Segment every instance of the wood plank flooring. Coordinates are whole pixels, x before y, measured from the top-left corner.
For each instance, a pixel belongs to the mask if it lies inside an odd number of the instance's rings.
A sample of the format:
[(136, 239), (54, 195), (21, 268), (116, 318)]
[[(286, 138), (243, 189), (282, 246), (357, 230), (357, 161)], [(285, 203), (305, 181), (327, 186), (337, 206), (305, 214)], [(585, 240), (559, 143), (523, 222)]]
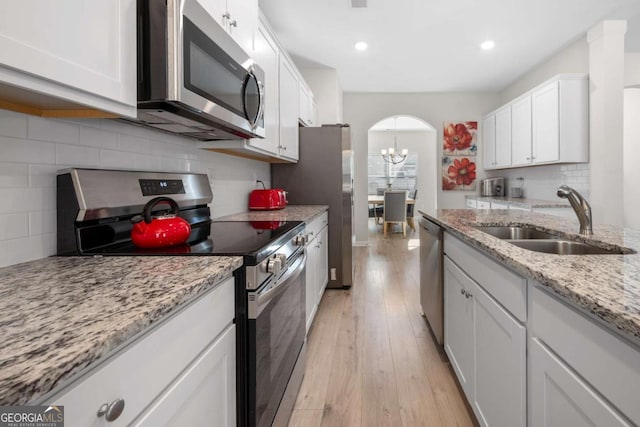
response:
[(323, 297), (308, 338), (307, 364), (304, 378), (289, 425), (293, 427), (320, 426), (368, 427), (373, 426), (478, 426), (461, 394), (445, 356), (440, 353), (420, 312), (419, 295), (419, 248), (418, 231), (411, 231), (406, 238), (394, 233), (384, 238), (370, 219), (370, 247), (354, 247), (355, 278), (352, 290), (327, 290)]

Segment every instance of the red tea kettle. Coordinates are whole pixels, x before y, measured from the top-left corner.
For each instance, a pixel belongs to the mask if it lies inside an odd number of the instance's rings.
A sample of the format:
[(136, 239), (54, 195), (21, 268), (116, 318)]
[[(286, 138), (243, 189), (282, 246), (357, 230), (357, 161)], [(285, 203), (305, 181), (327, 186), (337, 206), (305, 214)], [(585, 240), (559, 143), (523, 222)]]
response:
[[(136, 246), (143, 248), (152, 248), (172, 246), (184, 243), (189, 237), (191, 230), (189, 223), (184, 219), (177, 216), (179, 208), (176, 201), (167, 197), (158, 197), (151, 200), (144, 206), (142, 215), (137, 215), (131, 218), (133, 225), (131, 232), (131, 239)], [(160, 203), (167, 203), (171, 208), (171, 213), (152, 217), (151, 213), (153, 208)]]

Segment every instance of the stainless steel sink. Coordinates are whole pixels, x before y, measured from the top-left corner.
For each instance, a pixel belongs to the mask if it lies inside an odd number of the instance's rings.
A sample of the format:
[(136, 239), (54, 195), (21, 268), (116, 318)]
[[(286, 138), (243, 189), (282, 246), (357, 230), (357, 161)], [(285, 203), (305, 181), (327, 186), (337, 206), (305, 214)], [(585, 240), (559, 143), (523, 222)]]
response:
[(475, 226), (474, 228), (498, 238), (502, 239), (511, 240), (546, 239), (557, 239), (559, 236), (546, 232), (528, 228), (509, 226)]
[(508, 242), (521, 248), (533, 251), (551, 254), (564, 255), (589, 255), (624, 254), (630, 252), (619, 249), (612, 250), (599, 247), (580, 242), (561, 240), (516, 240)]

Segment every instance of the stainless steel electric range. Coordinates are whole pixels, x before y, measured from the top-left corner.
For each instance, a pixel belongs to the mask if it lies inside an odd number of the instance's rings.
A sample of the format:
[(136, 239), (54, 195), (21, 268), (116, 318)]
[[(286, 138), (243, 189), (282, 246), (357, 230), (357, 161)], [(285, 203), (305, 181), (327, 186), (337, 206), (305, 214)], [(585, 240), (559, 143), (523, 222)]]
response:
[[(212, 192), (207, 176), (202, 174), (145, 172), (86, 169), (68, 169), (57, 175), (57, 198), (58, 254), (96, 256), (143, 256), (147, 255), (196, 256), (234, 255), (243, 257), (245, 265), (234, 273), (236, 284), (237, 380), (238, 426), (257, 426), (286, 425), (302, 380), (305, 358), (305, 279), (304, 223), (260, 221), (224, 222), (211, 220), (208, 204), (212, 201)], [(191, 233), (184, 243), (167, 247), (137, 248), (131, 240), (132, 218), (140, 214), (147, 202), (159, 196), (172, 198), (178, 205), (177, 215), (190, 223)], [(151, 214), (161, 217), (168, 206), (159, 203)]]

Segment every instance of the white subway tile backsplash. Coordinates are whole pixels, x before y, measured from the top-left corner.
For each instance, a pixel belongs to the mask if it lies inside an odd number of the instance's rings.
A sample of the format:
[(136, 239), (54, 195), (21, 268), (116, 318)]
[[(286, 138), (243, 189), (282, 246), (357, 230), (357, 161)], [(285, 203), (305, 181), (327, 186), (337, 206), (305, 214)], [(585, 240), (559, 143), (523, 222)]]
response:
[(10, 163), (0, 162), (0, 188), (25, 188), (29, 186), (28, 165), (23, 163)]
[(45, 142), (33, 141), (25, 139), (19, 139), (0, 136), (0, 160), (7, 162), (33, 163), (55, 164), (55, 144)]
[(27, 136), (27, 120), (26, 116), (6, 110), (0, 110), (0, 135), (5, 136), (23, 138)]
[(29, 172), (30, 188), (52, 188), (56, 187), (56, 178), (57, 172), (64, 168), (59, 165), (47, 165), (31, 164), (29, 167)]
[(55, 209), (50, 211), (31, 212), (28, 214), (29, 228), (29, 234), (33, 236), (36, 235), (40, 235), (50, 233), (55, 233), (57, 228), (56, 223), (57, 219)]
[(98, 167), (98, 157), (99, 151), (97, 148), (63, 144), (56, 144), (56, 164), (61, 165), (83, 166)]
[(92, 127), (81, 126), (79, 129), (80, 144), (82, 145), (110, 149), (117, 149), (118, 145), (118, 139), (116, 134)]
[(254, 176), (269, 183), (270, 166), (265, 163), (233, 157), (197, 149), (194, 141), (150, 129), (133, 126), (114, 120), (84, 119), (53, 120), (0, 110), (0, 221), (0, 267), (49, 256), (56, 254), (56, 176), (58, 171), (70, 167), (102, 167), (106, 168), (207, 173), (215, 194), (212, 205), (212, 216), (222, 216), (247, 210), (248, 193), (255, 187)]
[(131, 153), (119, 151), (111, 150), (107, 150), (101, 149), (99, 153), (99, 161), (98, 165), (100, 168), (119, 169), (132, 169), (134, 166), (134, 161), (133, 157)]
[(29, 139), (70, 144), (79, 144), (79, 130), (78, 126), (62, 121), (58, 121), (37, 117), (29, 116), (28, 119), (27, 135)]
[(56, 254), (56, 233), (51, 233), (42, 235), (10, 240), (0, 240), (0, 267), (8, 266), (15, 264), (39, 259)]
[(5, 240), (14, 239), (22, 237), (27, 237), (29, 234), (28, 212), (22, 212), (20, 213), (6, 214), (0, 215), (0, 240)]

